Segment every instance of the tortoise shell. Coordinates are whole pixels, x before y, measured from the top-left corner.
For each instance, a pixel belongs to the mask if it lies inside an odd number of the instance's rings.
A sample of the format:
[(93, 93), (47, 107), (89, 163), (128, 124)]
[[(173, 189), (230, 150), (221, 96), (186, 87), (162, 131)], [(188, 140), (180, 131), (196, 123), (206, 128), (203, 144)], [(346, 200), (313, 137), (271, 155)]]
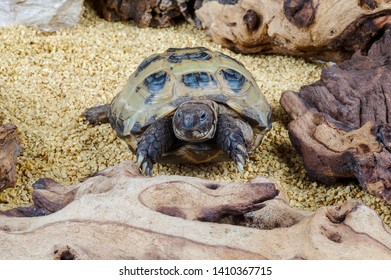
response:
[(151, 56), (144, 60), (130, 77), (125, 87), (111, 102), (109, 116), (109, 122), (119, 137), (125, 140), (132, 151), (136, 150), (139, 137), (146, 128), (160, 118), (172, 115), (181, 103), (191, 100), (212, 100), (236, 113), (250, 124), (254, 133), (254, 139), (253, 144), (254, 148), (259, 145), (263, 136), (271, 127), (271, 108), (256, 83), (251, 73), (238, 61), (220, 52), (212, 51), (204, 47), (179, 49), (171, 48), (163, 53)]

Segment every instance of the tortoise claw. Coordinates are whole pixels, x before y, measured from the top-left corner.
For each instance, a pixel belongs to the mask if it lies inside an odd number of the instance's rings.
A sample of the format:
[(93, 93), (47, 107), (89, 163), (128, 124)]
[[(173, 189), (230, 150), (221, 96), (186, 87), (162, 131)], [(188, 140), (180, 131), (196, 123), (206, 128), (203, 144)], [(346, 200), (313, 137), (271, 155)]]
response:
[(243, 155), (238, 153), (236, 156), (235, 163), (240, 173), (243, 174), (243, 167), (245, 164), (245, 158), (242, 156)]
[(243, 174), (243, 164), (239, 162), (236, 162), (237, 169), (238, 169), (241, 174)]
[(152, 176), (152, 168), (149, 167), (149, 165), (146, 169), (145, 174), (144, 175), (148, 176)]
[(245, 160), (243, 156), (241, 155), (243, 154), (237, 154), (236, 157), (236, 163), (239, 163), (243, 165), (245, 164)]
[[(246, 149), (242, 144), (238, 144), (236, 147), (236, 149), (243, 153), (243, 154), (247, 154), (247, 150)], [(244, 162), (243, 163), (244, 165)]]
[(148, 166), (148, 162), (144, 162), (142, 165), (142, 166), (141, 170), (144, 175), (146, 175), (146, 171)]
[(142, 174), (147, 176), (151, 176), (152, 174), (153, 164), (150, 158), (142, 153), (137, 153), (137, 159), (136, 163)]
[(153, 167), (152, 163), (150, 163), (146, 161), (142, 164), (142, 174), (148, 176), (152, 176), (152, 171)]
[(140, 168), (143, 162), (145, 157), (144, 156), (143, 154), (139, 154), (137, 158), (137, 162), (136, 163), (139, 168)]

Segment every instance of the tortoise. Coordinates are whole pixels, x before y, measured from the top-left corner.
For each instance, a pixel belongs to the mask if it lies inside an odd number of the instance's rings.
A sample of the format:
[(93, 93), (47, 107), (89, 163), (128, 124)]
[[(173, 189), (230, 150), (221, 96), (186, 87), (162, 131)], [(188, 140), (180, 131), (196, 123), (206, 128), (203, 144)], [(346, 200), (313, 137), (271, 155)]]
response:
[(169, 48), (163, 53), (150, 56), (144, 60), (130, 77), (124, 89), (115, 96), (110, 105), (103, 105), (86, 110), (84, 115), (89, 122), (93, 124), (108, 122), (119, 137), (125, 141), (132, 152), (136, 154), (136, 161), (143, 174), (151, 176), (154, 163), (200, 163), (233, 160), (241, 173), (247, 158), (260, 143), (267, 131), (271, 129), (271, 108), (264, 97), (251, 74), (242, 63), (225, 54), (202, 47), (194, 48)]

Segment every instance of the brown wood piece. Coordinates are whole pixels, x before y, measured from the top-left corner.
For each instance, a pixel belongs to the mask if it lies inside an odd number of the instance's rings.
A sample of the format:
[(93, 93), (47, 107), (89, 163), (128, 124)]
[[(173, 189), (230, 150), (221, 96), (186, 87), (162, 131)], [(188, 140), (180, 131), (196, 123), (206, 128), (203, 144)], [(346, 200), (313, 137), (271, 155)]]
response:
[(322, 72), (320, 80), (311, 85), (302, 87), (299, 92), (289, 91), (284, 92), (280, 101), (282, 105), (293, 121), (288, 124), (289, 135), (293, 144), (303, 157), (305, 167), (311, 178), (326, 183), (334, 183), (338, 180), (346, 178), (357, 178), (363, 189), (391, 204), (391, 29), (387, 29), (384, 34), (371, 48), (365, 56), (358, 51), (351, 59), (326, 68)]
[[(340, 61), (348, 59), (359, 49), (363, 54), (368, 50), (375, 39), (381, 36), (384, 30), (391, 22), (391, 1), (366, 1), (348, 0), (344, 1), (332, 0), (325, 1), (309, 0), (280, 0), (271, 2), (267, 0), (243, 0), (241, 1), (203, 1), (199, 8), (195, 9), (194, 18), (200, 22), (200, 26), (217, 43), (236, 52), (245, 53), (280, 54), (322, 59), (328, 61)], [(255, 20), (254, 14), (260, 20)]]
[[(76, 185), (62, 186), (52, 180), (44, 179), (35, 184), (34, 197), (35, 204), (28, 209), (24, 208), (10, 210), (0, 216), (0, 259), (7, 259), (391, 259), (391, 233), (374, 211), (360, 202), (350, 201), (335, 207), (324, 207), (314, 212), (306, 212), (293, 209), (285, 205), (285, 199), (278, 191), (274, 183), (263, 177), (257, 177), (246, 183), (235, 182), (227, 183), (182, 176), (165, 176), (147, 177), (141, 176), (136, 165), (128, 161), (97, 173)], [(249, 227), (222, 223), (226, 215), (244, 219)]]
[(166, 27), (171, 25), (179, 19), (177, 18), (183, 18), (181, 15), (180, 9), (176, 1), (138, 0), (98, 0), (93, 2), (93, 6), (99, 15), (109, 21), (134, 20), (138, 27)]
[(0, 190), (10, 187), (14, 186), (16, 182), (17, 177), (17, 173), (16, 169), (17, 157), (23, 152), (19, 144), (19, 140), (17, 134), (17, 129), (15, 125), (10, 124), (6, 124), (0, 127)]
[(184, 19), (203, 30), (217, 43), (236, 52), (245, 53), (282, 54), (331, 61), (340, 61), (348, 59), (358, 50), (365, 54), (372, 44), (384, 31), (391, 23), (391, 2), (384, 0), (380, 1), (366, 0), (348, 0), (344, 1), (334, 0), (321, 1), (317, 0), (280, 0), (271, 2), (267, 0), (218, 0), (211, 1), (197, 0), (193, 1), (185, 0), (172, 1), (142, 0), (96, 0), (93, 4), (99, 15), (109, 21), (128, 20), (134, 20), (139, 27), (166, 27)]

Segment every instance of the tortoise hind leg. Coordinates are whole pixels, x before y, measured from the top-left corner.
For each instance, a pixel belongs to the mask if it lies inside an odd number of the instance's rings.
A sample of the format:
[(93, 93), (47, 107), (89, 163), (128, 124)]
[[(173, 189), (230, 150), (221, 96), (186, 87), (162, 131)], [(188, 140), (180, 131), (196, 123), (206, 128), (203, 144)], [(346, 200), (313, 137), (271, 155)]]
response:
[(89, 123), (95, 126), (96, 125), (107, 123), (109, 122), (108, 119), (110, 105), (109, 104), (105, 104), (105, 105), (96, 106), (96, 107), (89, 108), (81, 115), (84, 116)]
[(138, 143), (136, 153), (137, 160), (137, 164), (141, 170), (144, 175), (152, 176), (153, 165), (159, 160), (163, 153), (167, 151), (173, 144), (175, 139), (175, 135), (172, 126), (172, 118), (163, 118), (158, 120), (147, 128), (142, 135)]
[(234, 161), (238, 169), (242, 173), (243, 171), (243, 167), (245, 164), (248, 154), (247, 149), (247, 145), (244, 136), (237, 119), (229, 115), (223, 114), (219, 115), (217, 130), (216, 131), (216, 140), (217, 144), (224, 152), (228, 156)]

